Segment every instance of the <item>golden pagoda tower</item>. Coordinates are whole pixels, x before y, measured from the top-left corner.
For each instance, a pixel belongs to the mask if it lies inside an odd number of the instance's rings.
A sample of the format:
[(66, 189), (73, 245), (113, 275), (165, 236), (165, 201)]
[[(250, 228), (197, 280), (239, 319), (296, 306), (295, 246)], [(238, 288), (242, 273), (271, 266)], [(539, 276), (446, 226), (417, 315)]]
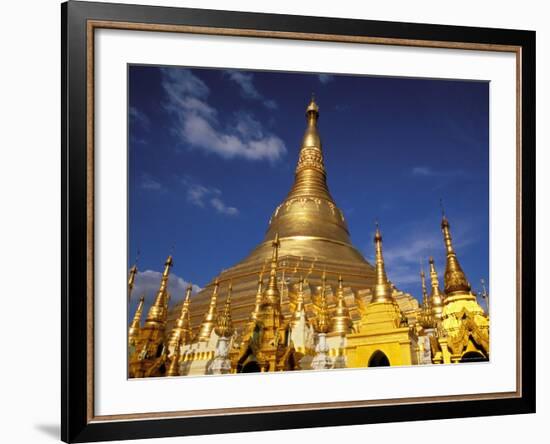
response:
[(219, 281), (217, 278), (214, 284), (214, 288), (210, 299), (210, 303), (207, 311), (202, 322), (198, 336), (198, 341), (209, 341), (212, 331), (215, 325), (216, 320), (217, 306), (217, 299), (219, 287)]
[[(215, 278), (222, 282), (233, 281), (234, 325), (240, 332), (249, 325), (251, 313), (255, 310), (257, 299), (257, 275), (272, 255), (272, 243), (277, 233), (280, 241), (278, 272), (282, 274), (304, 275), (314, 268), (315, 272), (308, 276), (308, 282), (312, 287), (320, 285), (322, 269), (332, 276), (342, 275), (352, 295), (345, 301), (353, 319), (358, 319), (361, 304), (366, 305), (370, 300), (370, 290), (375, 282), (374, 268), (352, 244), (348, 228), (343, 214), (329, 191), (321, 139), (318, 128), (320, 115), (317, 103), (312, 99), (306, 109), (306, 128), (301, 143), (293, 183), (287, 195), (275, 209), (271, 217), (263, 241), (253, 249), (249, 255), (237, 264), (223, 271)], [(202, 314), (209, 311), (212, 283), (193, 297), (194, 310), (190, 320), (194, 329), (203, 323)], [(415, 313), (418, 307), (417, 301), (411, 295), (400, 293), (395, 296), (399, 305), (408, 313)], [(293, 311), (285, 289), (281, 309), (286, 320), (290, 318)], [(180, 303), (170, 311), (169, 328), (177, 319), (182, 307)]]
[(153, 304), (150, 308), (144, 325), (141, 329), (139, 339), (136, 345), (136, 350), (134, 354), (130, 359), (130, 376), (139, 377), (150, 374), (155, 376), (150, 367), (155, 367), (154, 361), (163, 355), (164, 351), (164, 346), (167, 311), (166, 299), (168, 293), (167, 289), (170, 270), (173, 264), (172, 256), (168, 256), (162, 276), (160, 286)]
[(167, 343), (170, 351), (174, 350), (177, 344), (183, 345), (188, 343), (191, 339), (192, 333), (190, 322), (190, 299), (192, 291), (192, 286), (190, 283), (186, 290), (186, 294), (180, 315), (171, 332)]
[(128, 331), (128, 344), (130, 348), (135, 348), (140, 336), (141, 326), (141, 320), (143, 309), (145, 297), (142, 295), (140, 298), (138, 305)]
[(472, 293), (470, 285), (456, 255), (453, 245), (450, 230), (450, 225), (447, 217), (443, 215), (441, 226), (446, 252), (446, 266), (444, 278), (445, 290), (445, 298), (442, 312), (441, 331), (439, 340), (443, 363), (454, 362), (481, 361), (489, 359), (489, 319), (477, 301), (476, 296)]
[(374, 239), (376, 256), (376, 280), (372, 290), (373, 295), (370, 303), (365, 309), (358, 327), (359, 332), (348, 335), (346, 348), (349, 367), (356, 367), (400, 365), (409, 365), (415, 363), (412, 351), (411, 333), (400, 309), (393, 296), (393, 289), (387, 278), (382, 250), (382, 236), (377, 225)]
[(353, 327), (353, 323), (348, 309), (345, 302), (344, 295), (343, 279), (341, 275), (339, 275), (338, 282), (337, 298), (337, 302), (336, 309), (332, 318), (331, 329), (331, 333), (336, 333), (341, 335), (345, 335), (351, 332)]

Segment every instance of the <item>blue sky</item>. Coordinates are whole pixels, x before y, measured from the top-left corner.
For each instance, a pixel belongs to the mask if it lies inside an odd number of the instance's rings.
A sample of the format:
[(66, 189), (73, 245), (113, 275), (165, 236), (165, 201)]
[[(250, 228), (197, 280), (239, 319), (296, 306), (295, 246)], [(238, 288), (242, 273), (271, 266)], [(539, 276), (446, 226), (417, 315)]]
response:
[(489, 135), (489, 84), (484, 82), (207, 69), (131, 65), (129, 75), (129, 267), (139, 252), (138, 269), (148, 272), (140, 276), (137, 292), (154, 293), (166, 255), (174, 254), (173, 298), (181, 299), (186, 281), (203, 287), (214, 275), (244, 258), (263, 237), (272, 212), (290, 190), (305, 124), (305, 109), (313, 91), (320, 108), (319, 125), (331, 193), (346, 216), (353, 243), (371, 261), (373, 254), (374, 219), (378, 219), (382, 230), (388, 277), (400, 288), (420, 298), (419, 266), (432, 254), (441, 277), (444, 269), (444, 249), (440, 228), (442, 198), (450, 224), (459, 260), (476, 291), (482, 277), (488, 281)]

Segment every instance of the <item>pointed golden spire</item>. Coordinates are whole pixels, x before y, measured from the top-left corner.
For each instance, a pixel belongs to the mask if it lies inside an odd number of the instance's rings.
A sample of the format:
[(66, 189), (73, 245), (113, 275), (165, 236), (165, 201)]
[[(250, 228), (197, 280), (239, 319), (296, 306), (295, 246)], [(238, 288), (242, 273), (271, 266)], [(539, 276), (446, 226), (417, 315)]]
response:
[(317, 321), (315, 324), (315, 328), (318, 333), (328, 333), (330, 330), (330, 320), (327, 303), (326, 296), (326, 273), (323, 271), (322, 280), (321, 295), (320, 300), (320, 304), (319, 309), (317, 315)]
[(161, 283), (154, 302), (150, 308), (147, 316), (146, 323), (151, 323), (149, 322), (165, 324), (167, 313), (167, 288), (170, 269), (173, 264), (172, 256), (169, 255), (165, 263), (165, 267), (161, 279)]
[(384, 302), (393, 301), (392, 290), (386, 274), (382, 250), (382, 237), (379, 228), (378, 223), (376, 223), (376, 228), (374, 240), (375, 244), (375, 273), (376, 279), (373, 291), (372, 302)]
[(192, 333), (190, 321), (190, 299), (192, 291), (192, 284), (190, 283), (186, 290), (186, 294), (179, 317), (176, 321), (169, 338), (168, 343), (169, 346), (174, 346), (174, 348), (178, 342), (182, 345), (186, 344), (190, 341)]
[(346, 334), (351, 332), (353, 324), (351, 319), (350, 314), (345, 302), (344, 293), (343, 280), (340, 274), (338, 281), (337, 300), (337, 304), (336, 309), (334, 315), (332, 319), (332, 326), (331, 331), (336, 332), (342, 334)]
[(450, 225), (445, 215), (443, 215), (441, 225), (446, 251), (447, 258), (444, 279), (446, 296), (449, 297), (459, 293), (468, 293), (471, 291), (471, 287), (460, 265), (453, 247), (450, 231)]
[(439, 319), (441, 318), (443, 302), (443, 295), (439, 287), (439, 281), (437, 272), (435, 267), (435, 263), (433, 257), (429, 257), (430, 274), (431, 286), (430, 301), (430, 305), (435, 317)]
[(143, 309), (145, 297), (142, 295), (140, 299), (136, 310), (131, 324), (129, 328), (128, 337), (128, 344), (135, 344), (138, 338), (139, 338), (139, 334), (141, 326), (141, 320)]
[(181, 336), (174, 345), (174, 350), (170, 357), (170, 362), (166, 374), (169, 377), (180, 376), (180, 370), (179, 372), (181, 351), (180, 350), (182, 344), (182, 340)]
[(255, 301), (255, 306), (253, 311), (251, 315), (251, 319), (252, 321), (256, 321), (259, 317), (261, 309), (263, 297), (263, 269), (262, 271), (258, 276), (257, 291)]
[(218, 278), (216, 278), (209, 306), (201, 326), (198, 337), (198, 341), (205, 341), (209, 340), (212, 330), (214, 327), (216, 319), (217, 305), (217, 299), (219, 287), (219, 282)]
[(421, 280), (422, 296), (422, 300), (423, 306), (427, 307), (428, 303), (428, 297), (426, 283), (424, 268), (422, 261), (421, 263), (421, 267), (420, 274)]
[(228, 288), (228, 293), (225, 304), (223, 312), (218, 316), (215, 331), (218, 336), (228, 338), (233, 335), (234, 331), (231, 314), (231, 303), (232, 285), (231, 281)]
[(128, 303), (130, 300), (131, 296), (134, 286), (135, 281), (135, 277), (138, 271), (137, 265), (135, 264), (130, 268), (129, 272), (128, 287)]
[(290, 323), (292, 328), (296, 328), (299, 324), (305, 309), (304, 302), (304, 290), (303, 286), (304, 284), (304, 280), (303, 276), (300, 276), (299, 281), (298, 291), (296, 301), (296, 306), (291, 319)]
[(279, 236), (277, 232), (273, 241), (272, 242), (272, 257), (271, 262), (270, 275), (268, 284), (267, 288), (263, 297), (263, 304), (267, 304), (276, 307), (280, 307), (280, 294), (277, 283), (278, 254), (278, 252), (280, 245)]
[(295, 182), (286, 200), (299, 196), (314, 196), (326, 199), (332, 202), (333, 200), (328, 190), (326, 182), (326, 172), (324, 164), (321, 141), (317, 126), (319, 115), (319, 108), (313, 97), (306, 110), (306, 114), (307, 126), (304, 134), (300, 151), (299, 158), (295, 172)]

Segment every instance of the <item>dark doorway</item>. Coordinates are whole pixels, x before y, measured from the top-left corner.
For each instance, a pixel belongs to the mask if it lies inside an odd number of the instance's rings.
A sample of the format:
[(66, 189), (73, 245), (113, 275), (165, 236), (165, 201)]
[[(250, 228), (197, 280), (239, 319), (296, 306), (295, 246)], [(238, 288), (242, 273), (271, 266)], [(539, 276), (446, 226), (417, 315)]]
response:
[(390, 366), (390, 363), (388, 358), (382, 351), (378, 350), (371, 356), (369, 360), (368, 367), (379, 367)]
[(261, 370), (257, 362), (253, 361), (249, 361), (244, 367), (243, 366), (242, 373), (247, 373), (260, 372)]
[(484, 362), (488, 361), (488, 358), (478, 352), (466, 352), (462, 357), (460, 361), (461, 362)]

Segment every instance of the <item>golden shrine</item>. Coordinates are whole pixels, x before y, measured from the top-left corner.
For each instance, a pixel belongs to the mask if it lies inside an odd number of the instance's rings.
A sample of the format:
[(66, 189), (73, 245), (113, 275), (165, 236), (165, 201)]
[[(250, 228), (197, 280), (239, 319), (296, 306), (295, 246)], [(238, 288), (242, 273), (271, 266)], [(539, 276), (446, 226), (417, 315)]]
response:
[[(204, 288), (193, 296), (190, 286), (181, 300), (171, 307), (167, 285), (173, 260), (170, 255), (166, 261), (158, 291), (142, 326), (144, 299), (142, 295), (128, 332), (129, 374), (130, 378), (365, 367), (451, 363), (489, 360), (489, 317), (478, 303), (455, 253), (448, 220), (444, 215), (441, 225), (447, 260), (442, 291), (433, 259), (429, 260), (431, 289), (428, 295), (423, 269), (420, 274), (423, 295), (421, 304), (411, 295), (398, 290), (388, 278), (383, 255), (382, 236), (378, 225), (374, 236), (375, 261), (374, 268), (352, 244), (344, 216), (329, 192), (321, 142), (318, 130), (319, 109), (313, 98), (306, 109), (307, 127), (303, 138), (292, 188), (284, 200), (273, 213), (264, 239), (244, 260), (219, 274)], [(128, 293), (130, 299), (138, 270), (134, 265), (130, 270)]]

